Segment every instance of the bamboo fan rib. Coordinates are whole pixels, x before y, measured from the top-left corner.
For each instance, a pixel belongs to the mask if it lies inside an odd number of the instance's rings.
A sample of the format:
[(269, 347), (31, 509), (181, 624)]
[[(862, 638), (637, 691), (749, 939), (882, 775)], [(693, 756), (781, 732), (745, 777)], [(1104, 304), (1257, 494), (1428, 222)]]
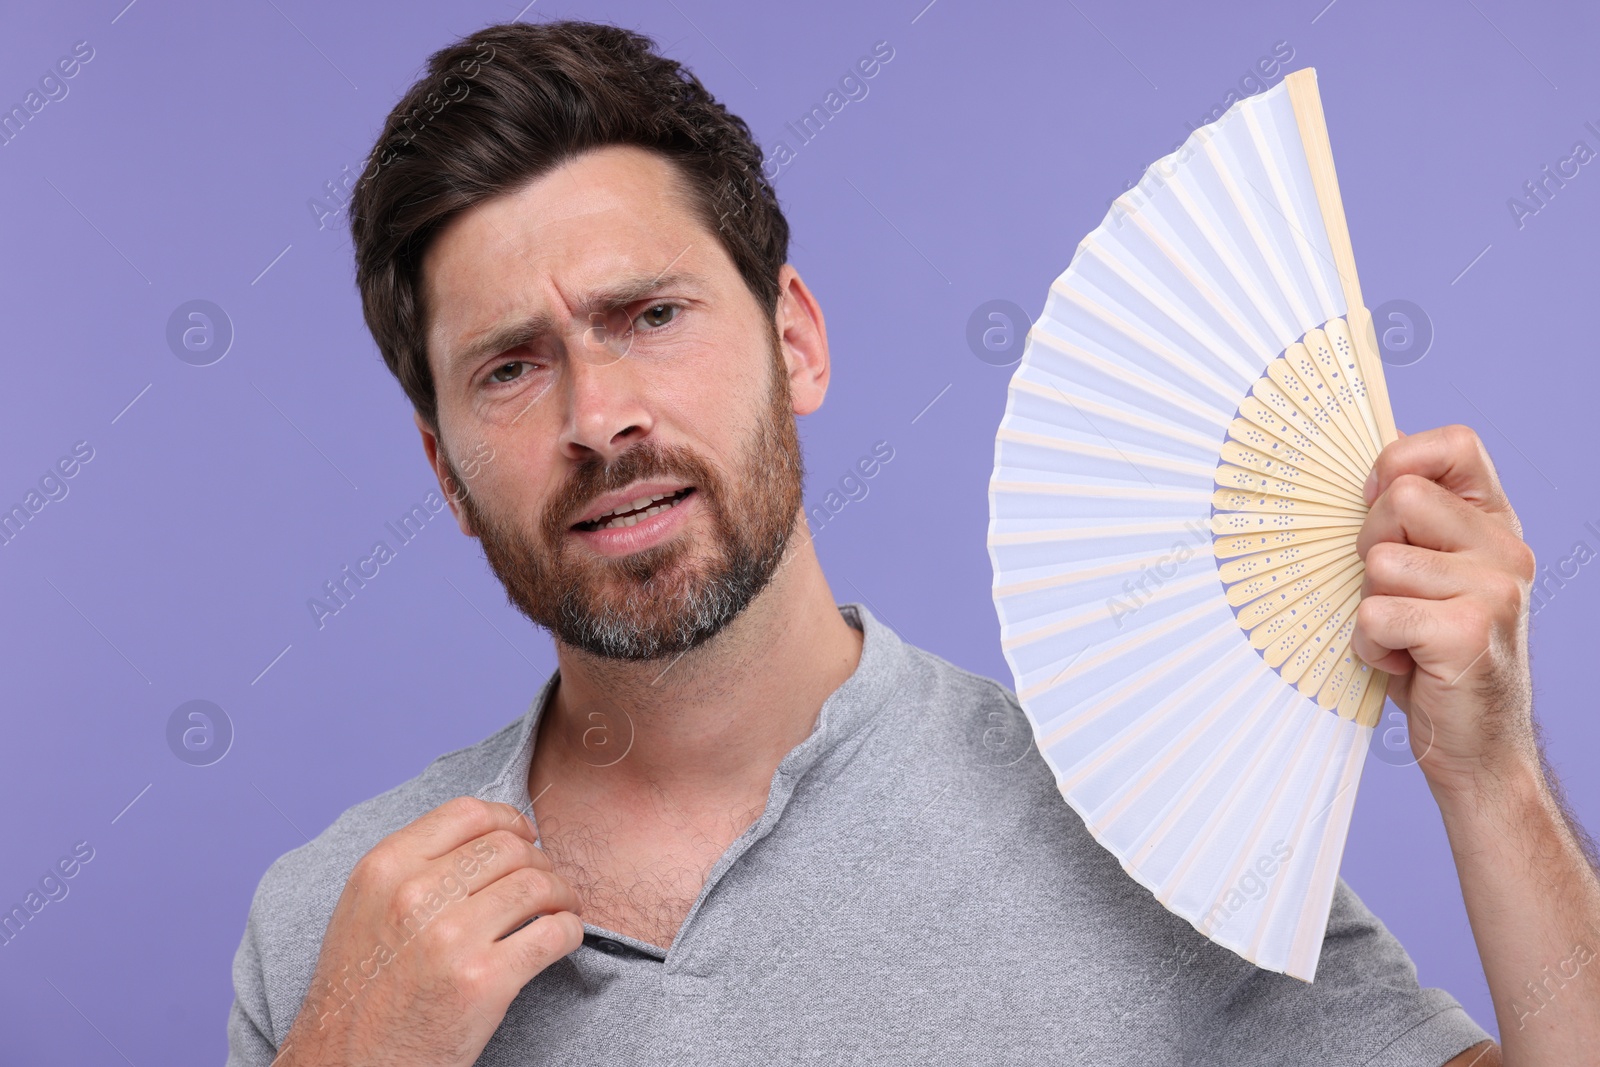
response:
[(1349, 648), (1363, 572), (1354, 542), (1367, 512), (1361, 489), (1380, 449), (1396, 436), (1367, 310), (1363, 307), (1315, 80), (1309, 68), (1233, 108), (1153, 166), (1081, 243), (1031, 328), (997, 436), (988, 541), (1003, 645), (1020, 700), (1063, 796), (1136, 881), (1214, 940), (1264, 968), (1313, 980), (1364, 756), (1388, 683)]

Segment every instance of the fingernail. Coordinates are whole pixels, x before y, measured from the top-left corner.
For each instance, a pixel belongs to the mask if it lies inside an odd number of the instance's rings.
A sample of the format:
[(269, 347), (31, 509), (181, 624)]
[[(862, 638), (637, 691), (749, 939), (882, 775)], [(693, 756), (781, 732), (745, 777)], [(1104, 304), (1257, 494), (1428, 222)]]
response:
[(1369, 506), (1374, 499), (1378, 478), (1376, 468), (1373, 468), (1368, 476), (1363, 489), (1363, 499)]

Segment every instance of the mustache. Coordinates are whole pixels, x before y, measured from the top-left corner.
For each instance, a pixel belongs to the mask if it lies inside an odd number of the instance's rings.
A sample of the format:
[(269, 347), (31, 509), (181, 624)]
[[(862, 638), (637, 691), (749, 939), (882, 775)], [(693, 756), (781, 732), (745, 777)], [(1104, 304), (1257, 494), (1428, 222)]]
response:
[(680, 446), (663, 447), (646, 441), (629, 449), (608, 463), (597, 460), (576, 466), (564, 484), (547, 505), (543, 527), (548, 541), (555, 542), (576, 522), (595, 499), (642, 480), (671, 478), (684, 481), (713, 502), (719, 497), (720, 481), (712, 467), (690, 449)]

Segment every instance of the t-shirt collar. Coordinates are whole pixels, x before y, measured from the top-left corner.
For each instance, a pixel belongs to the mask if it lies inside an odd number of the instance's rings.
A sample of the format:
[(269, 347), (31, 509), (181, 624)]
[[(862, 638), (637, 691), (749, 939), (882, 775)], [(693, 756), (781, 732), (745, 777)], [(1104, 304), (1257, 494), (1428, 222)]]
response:
[[(812, 733), (785, 756), (776, 773), (798, 778), (824, 755), (859, 729), (899, 688), (907, 648), (901, 638), (862, 604), (853, 602), (837, 605), (844, 619), (863, 633), (861, 656), (854, 672), (825, 700)], [(539, 719), (559, 681), (559, 668), (544, 683), (515, 728), (511, 752), (497, 776), (474, 794), (483, 799), (510, 804), (527, 814), (531, 804), (526, 786)]]

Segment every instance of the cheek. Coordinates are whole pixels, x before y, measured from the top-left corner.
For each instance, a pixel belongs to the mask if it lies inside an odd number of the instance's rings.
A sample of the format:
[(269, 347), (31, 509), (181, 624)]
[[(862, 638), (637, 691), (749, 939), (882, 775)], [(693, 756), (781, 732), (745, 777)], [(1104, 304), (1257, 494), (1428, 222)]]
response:
[(769, 379), (761, 375), (729, 375), (726, 360), (701, 356), (685, 359), (665, 381), (651, 383), (647, 396), (648, 409), (656, 424), (656, 431), (668, 440), (684, 444), (701, 452), (707, 460), (726, 466), (735, 466), (759, 420), (767, 416)]
[[(545, 506), (559, 487), (551, 484), (552, 464), (538, 462), (531, 456), (529, 442), (524, 439), (510, 441), (498, 435), (484, 435), (485, 454), (495, 456), (491, 462), (471, 462), (471, 455), (454, 457), (457, 474), (463, 481), (473, 507), (487, 519), (503, 524), (511, 523), (527, 531), (543, 520)], [(554, 442), (546, 445), (553, 456)]]

